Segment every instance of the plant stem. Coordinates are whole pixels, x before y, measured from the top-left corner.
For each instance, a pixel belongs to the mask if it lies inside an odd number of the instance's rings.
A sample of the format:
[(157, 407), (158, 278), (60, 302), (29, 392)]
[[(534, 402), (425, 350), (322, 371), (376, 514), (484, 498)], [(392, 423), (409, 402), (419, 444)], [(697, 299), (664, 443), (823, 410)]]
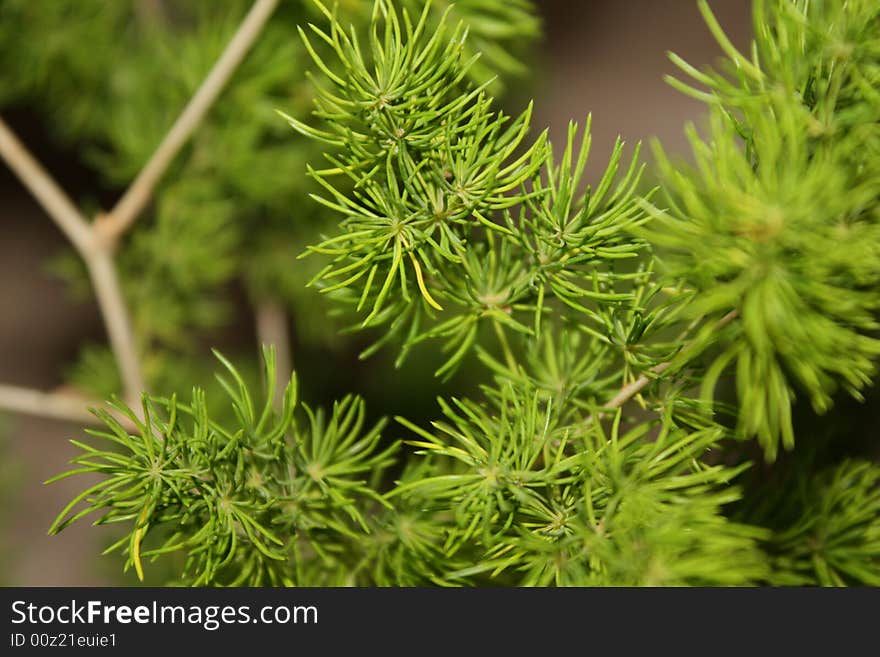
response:
[(634, 381), (622, 387), (618, 393), (603, 406), (605, 408), (618, 408), (637, 395), (646, 387), (664, 372), (671, 366), (671, 361), (667, 361), (659, 364), (649, 370), (650, 376), (646, 374), (642, 374)]
[(125, 301), (112, 255), (107, 249), (101, 249), (85, 259), (104, 321), (114, 356), (118, 365), (127, 403), (136, 413), (140, 410), (139, 397), (145, 386), (130, 316)]
[[(0, 117), (0, 155), (71, 242), (86, 264), (122, 380), (127, 401), (136, 401), (144, 387), (142, 375), (127, 307), (120, 289), (117, 273), (108, 247), (96, 232), (94, 225), (89, 223), (66, 194), (29, 152), (4, 121)], [(132, 407), (136, 409), (140, 406), (135, 403)]]
[(290, 346), (291, 342), (288, 326), (288, 317), (284, 306), (275, 299), (260, 301), (255, 308), (257, 339), (261, 345), (274, 346), (276, 358), (274, 404), (279, 410), (283, 406), (284, 392), (291, 375), (293, 366)]
[(129, 229), (148, 203), (157, 184), (175, 157), (202, 120), (257, 38), (266, 22), (277, 6), (279, 0), (256, 0), (249, 12), (222, 54), (144, 167), (111, 212), (98, 219), (104, 224), (102, 231), (109, 240), (114, 242)]
[[(125, 303), (113, 257), (116, 241), (132, 225), (147, 204), (158, 182), (176, 155), (197, 127), (249, 50), (277, 5), (279, 0), (257, 0), (206, 78), (150, 159), (109, 214), (100, 214), (92, 224), (87, 220), (61, 188), (29, 152), (4, 121), (0, 117), (0, 155), (71, 242), (86, 264), (122, 380), (126, 402), (139, 414), (138, 397), (145, 387), (129, 312)], [(91, 421), (91, 417), (77, 400), (3, 385), (0, 390), (6, 397), (7, 404), (0, 398), (0, 407), (23, 412), (78, 421)], [(279, 338), (275, 348), (279, 350), (279, 373), (284, 362), (289, 373), (289, 346)], [(45, 404), (45, 412), (40, 412), (40, 404)]]
[[(102, 402), (77, 396), (72, 394), (45, 392), (22, 387), (0, 384), (0, 409), (18, 413), (66, 421), (77, 424), (101, 425), (102, 423), (86, 409), (89, 407), (102, 407)], [(115, 417), (127, 428), (133, 427), (132, 421), (114, 412)]]
[[(684, 357), (686, 361), (689, 357), (688, 353), (693, 349), (695, 343), (691, 342), (680, 351), (674, 359), (659, 364), (653, 367), (645, 374), (640, 375), (636, 380), (622, 387), (616, 395), (603, 405), (603, 409), (614, 409), (622, 406), (653, 382), (672, 366), (675, 361)], [(724, 316), (714, 325), (714, 331), (718, 331), (729, 324), (739, 316), (739, 311), (735, 309)], [(592, 414), (586, 421), (587, 426), (594, 421), (594, 416)], [(603, 414), (599, 413), (597, 419), (601, 419)]]
[(493, 318), (492, 322), (494, 330), (498, 339), (508, 366), (513, 372), (517, 371), (516, 359), (514, 357), (505, 333), (499, 322)]
[(1, 117), (0, 119), (0, 155), (24, 185), (38, 201), (80, 254), (84, 256), (93, 249), (93, 237), (90, 225), (71, 200), (30, 153)]

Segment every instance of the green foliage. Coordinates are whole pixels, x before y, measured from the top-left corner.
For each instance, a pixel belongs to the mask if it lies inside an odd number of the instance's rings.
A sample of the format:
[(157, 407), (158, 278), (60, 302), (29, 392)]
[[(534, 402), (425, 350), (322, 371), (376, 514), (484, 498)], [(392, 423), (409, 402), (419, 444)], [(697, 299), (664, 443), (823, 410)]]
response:
[[(302, 281), (318, 273), (314, 262), (291, 263), (307, 244), (313, 242), (333, 217), (316, 205), (302, 202), (315, 184), (302, 174), (305, 163), (319, 158), (320, 146), (304, 139), (292, 144), (275, 108), (304, 113), (311, 104), (313, 81), (304, 74), (309, 55), (303, 43), (290, 35), (293, 26), (324, 17), (312, 0), (283, 0), (222, 95), (156, 192), (157, 202), (121, 244), (118, 258), (127, 299), (132, 307), (142, 357), (149, 362), (150, 383), (157, 386), (189, 357), (194, 344), (235, 324), (237, 310), (230, 290), (244, 289), (251, 305), (277, 301), (299, 318), (297, 337), (306, 345), (340, 348), (341, 321), (328, 324), (329, 307), (317, 295), (304, 293)], [(0, 66), (5, 72), (0, 104), (33, 102), (46, 117), (48, 127), (66, 141), (82, 146), (85, 162), (110, 187), (126, 186), (145, 164), (223, 50), (251, 3), (247, 0), (140, 3), (69, 0), (48, 3), (25, 0), (4, 0), (0, 5)], [(489, 70), (520, 73), (522, 56), (540, 31), (530, 0), (503, 3), (465, 0), (451, 8), (447, 2), (436, 2), (426, 14), (426, 30), (435, 30), (447, 10), (469, 25), (468, 58), (480, 43), (487, 46), (470, 75), (500, 92), (503, 80), (489, 81)], [(369, 26), (372, 1), (347, 0), (338, 3), (339, 19), (365, 38)], [(78, 291), (89, 290), (85, 270), (70, 257), (59, 259), (53, 270)], [(115, 376), (90, 387), (104, 390), (119, 382)], [(405, 2), (421, 11), (421, 0)]]
[[(491, 410), (466, 401), (440, 402), (448, 422), (434, 422), (435, 435), (411, 426), (422, 438), (413, 445), (457, 463), (447, 472), (402, 484), (393, 494), (417, 497), (422, 505), (448, 513), (454, 523), (448, 530), (444, 548), (448, 559), (454, 559), (461, 549), (475, 555), (466, 560), (476, 564), (450, 574), (452, 580), (479, 580), (480, 575), (518, 585), (741, 585), (760, 581), (767, 573), (766, 561), (756, 541), (765, 537), (763, 530), (727, 521), (720, 508), (738, 497), (737, 489), (727, 486), (739, 469), (701, 463), (705, 454), (723, 435), (716, 429), (690, 430), (676, 426), (668, 417), (658, 423), (645, 422), (622, 434), (618, 412), (608, 434), (600, 423), (561, 425), (551, 402), (541, 403), (536, 396), (524, 398), (508, 388)], [(656, 430), (657, 436), (649, 442), (645, 435)]]
[(507, 350), (507, 332), (529, 337), (539, 332), (543, 316), (551, 313), (604, 324), (606, 313), (635, 298), (625, 287), (643, 274), (617, 272), (615, 262), (636, 256), (642, 245), (626, 233), (646, 218), (634, 195), (640, 174), (636, 154), (620, 176), (624, 145), (617, 143), (606, 172), (595, 190), (581, 184), (590, 146), (589, 128), (579, 140), (577, 126), (572, 123), (562, 161), (556, 165), (545, 134), (527, 142), (532, 108), (512, 119), (496, 109), (482, 86), (473, 84), (468, 76), (473, 60), (467, 58), (462, 25), (447, 34), (442, 30), (426, 31), (429, 4), (418, 17), (394, 10), (388, 2), (376, 2), (376, 25), (365, 48), (360, 46), (355, 32), (346, 33), (333, 21), (329, 33), (311, 25), (312, 39), (331, 46), (335, 62), (319, 56), (305, 32), (300, 32), (318, 68), (334, 88), (319, 87), (314, 114), (322, 123), (315, 128), (289, 115), (284, 116), (297, 131), (334, 149), (326, 156), (332, 167), (310, 171), (325, 192), (313, 198), (342, 216), (338, 232), (307, 251), (331, 258), (311, 283), (353, 305), (363, 317), (362, 326), (391, 325), (366, 355), (397, 336), (404, 337), (399, 364), (413, 345), (436, 337), (444, 340), (449, 357), (437, 374), (451, 373), (477, 341), (480, 326), (492, 326)]
[(227, 199), (218, 199), (212, 182), (189, 179), (184, 183), (170, 186), (157, 203), (155, 222), (149, 231), (138, 232), (133, 237), (130, 257), (123, 259), (122, 268), (127, 281), (127, 292), (136, 310), (134, 319), (138, 335), (152, 338), (170, 347), (186, 348), (201, 331), (223, 325), (230, 310), (222, 285), (230, 280), (240, 265), (241, 224), (236, 220), (233, 204)]
[(110, 349), (106, 346), (87, 342), (81, 349), (77, 359), (74, 364), (68, 367), (65, 374), (68, 382), (77, 389), (101, 399), (107, 399), (114, 395), (122, 387), (116, 362)]
[[(288, 95), (278, 71), (255, 55), (255, 96), (231, 94), (222, 113), (260, 109), (267, 141), (298, 165), (287, 187), (268, 171), (264, 181), (246, 180), (250, 165), (215, 171), (196, 141), (185, 167), (196, 166), (206, 189), (222, 181), (223, 194), (202, 196), (190, 178), (185, 190), (167, 185), (154, 226), (131, 246), (151, 255), (131, 267), (157, 273), (139, 279), (148, 318), (154, 281), (171, 281), (170, 296), (181, 315), (162, 330), (141, 325), (141, 334), (171, 344), (175, 325), (200, 332), (219, 319), (212, 295), (205, 294), (248, 267), (241, 259), (253, 256), (262, 292), (309, 299), (288, 277), (313, 270), (312, 284), (374, 341), (361, 355), (368, 358), (384, 346), (395, 353), (399, 367), (416, 347), (443, 352), (436, 375), (451, 377), (468, 360), (482, 365), (483, 383), (474, 395), (441, 396), (442, 419), (428, 426), (395, 409), (398, 425), (367, 428), (364, 403), (349, 396), (322, 413), (298, 402), (293, 382), (280, 408), (273, 408), (274, 360), (266, 353), (262, 404), (249, 390), (256, 389), (226, 361), (223, 403), (209, 408), (200, 388), (186, 405), (177, 396), (144, 395), (143, 420), (121, 404), (135, 431), (100, 412), (110, 450), (81, 444), (75, 472), (98, 472), (107, 476), (60, 513), (53, 532), (92, 512), (129, 530), (114, 547), (125, 553), (128, 567), (169, 552), (183, 554), (180, 581), (188, 584), (284, 584), (284, 585), (838, 585), (879, 583), (877, 467), (842, 448), (820, 468), (812, 458), (779, 465), (780, 450), (805, 441), (791, 407), (800, 396), (809, 400), (805, 424), (831, 408), (838, 388), (855, 395), (874, 382), (879, 274), (878, 16), (874, 3), (825, 3), (802, 0), (755, 1), (755, 41), (750, 59), (733, 49), (705, 3), (699, 4), (727, 58), (719, 74), (674, 59), (701, 89), (673, 83), (709, 104), (711, 117), (706, 137), (690, 131), (696, 164), (675, 166), (658, 150), (661, 194), (642, 190), (638, 148), (627, 157), (619, 140), (599, 181), (583, 180), (590, 151), (590, 120), (582, 130), (572, 122), (561, 151), (544, 134), (531, 136), (531, 106), (508, 117), (473, 52), (486, 49), (486, 38), (532, 33), (525, 2), (345, 2), (331, 9), (317, 2), (301, 25), (300, 40), (279, 26), (279, 51), (295, 51), (315, 65), (311, 83)], [(278, 236), (253, 218), (290, 215), (292, 200), (310, 191), (320, 238), (293, 265), (303, 234)], [(228, 142), (232, 160), (260, 159), (253, 176), (277, 165), (270, 152), (243, 138)], [(280, 107), (297, 134), (284, 136), (266, 103)], [(181, 226), (179, 216), (203, 212), (205, 217)], [(180, 251), (162, 245), (180, 233)], [(487, 58), (503, 70), (505, 56)]]
[(773, 582), (783, 585), (808, 585), (816, 582), (824, 586), (843, 586), (855, 584), (880, 586), (880, 469), (875, 464), (860, 460), (848, 460), (809, 477), (799, 479), (784, 507), (786, 524), (773, 535), (770, 551), (778, 556)]
[[(528, 585), (743, 584), (757, 582), (767, 573), (758, 543), (764, 531), (725, 520), (719, 509), (739, 496), (735, 488), (724, 487), (742, 469), (700, 464), (703, 455), (722, 435), (718, 429), (688, 430), (664, 418), (654, 441), (643, 440), (654, 423), (644, 423), (621, 435), (619, 413), (608, 436), (602, 426), (563, 426), (552, 405), (507, 388), (498, 403), (485, 407), (466, 401), (440, 402), (449, 423), (435, 423), (437, 436), (398, 418), (423, 438), (411, 444), (435, 456), (403, 476), (400, 484), (382, 495), (383, 471), (394, 462), (397, 445), (380, 443), (381, 423), (366, 431), (363, 402), (351, 396), (342, 400), (327, 415), (298, 402), (295, 379), (287, 386), (281, 410), (273, 410), (274, 355), (265, 351), (265, 402), (256, 402), (238, 371), (218, 355), (231, 378), (219, 378), (236, 421), (222, 424), (209, 417), (204, 391), (196, 388), (188, 405), (173, 397), (143, 396), (143, 421), (123, 403), (115, 405), (136, 429), (128, 430), (103, 409), (95, 412), (108, 429), (88, 433), (109, 442), (110, 450), (71, 441), (84, 452), (72, 462), (78, 467), (51, 480), (88, 472), (105, 476), (70, 502), (50, 528), (53, 533), (90, 514), (99, 513), (96, 524), (124, 523), (130, 530), (106, 551), (121, 550), (141, 579), (145, 562), (176, 551), (185, 557), (179, 580), (192, 585), (401, 584), (498, 582)], [(684, 522), (690, 529), (685, 537), (678, 531)]]
[[(132, 35), (126, 27), (131, 3), (71, 2), (37, 3), (26, 0), (5, 0), (0, 7), (0, 67), (4, 72), (4, 83), (0, 89), (0, 103), (4, 104), (29, 97), (39, 97), (44, 100), (43, 109), (52, 115), (54, 129), (69, 137), (86, 137), (101, 133), (103, 120), (108, 116), (103, 101), (110, 88), (124, 82), (126, 76), (108, 75), (113, 63), (126, 60), (120, 55), (131, 46)], [(95, 59), (97, 52), (106, 53), (106, 59)], [(84, 88), (97, 93), (81, 93)]]
[[(274, 353), (265, 351), (265, 402), (256, 404), (240, 374), (219, 354), (232, 379), (219, 378), (237, 422), (225, 425), (210, 419), (203, 389), (195, 388), (189, 405), (172, 398), (143, 396), (143, 421), (123, 403), (115, 405), (137, 429), (132, 433), (104, 410), (95, 411), (108, 430), (89, 432), (110, 442), (114, 449), (100, 449), (72, 440), (84, 453), (72, 461), (79, 467), (50, 481), (85, 472), (101, 473), (105, 478), (72, 500), (49, 530), (52, 534), (91, 512), (102, 512), (96, 524), (131, 523), (130, 531), (107, 550), (123, 549), (127, 564), (143, 579), (142, 560), (181, 551), (186, 557), (181, 580), (193, 585), (277, 585), (294, 583), (289, 564), (290, 554), (311, 547), (317, 553), (333, 551), (332, 541), (343, 545), (367, 528), (359, 507), (383, 502), (363, 478), (377, 477), (389, 463), (394, 447), (376, 451), (381, 424), (365, 432), (363, 402), (351, 396), (334, 405), (329, 416), (298, 403), (295, 378), (286, 388), (281, 411), (273, 411)], [(306, 420), (299, 425), (293, 414), (300, 409)], [(146, 543), (155, 535), (159, 535), (153, 546)]]
[(758, 437), (770, 458), (775, 458), (780, 441), (787, 449), (794, 445), (790, 406), (798, 391), (804, 392), (817, 412), (826, 412), (838, 385), (855, 395), (871, 381), (880, 344), (876, 337), (880, 274), (880, 177), (875, 154), (880, 146), (880, 99), (876, 88), (880, 78), (880, 24), (876, 2), (814, 3), (790, 0), (754, 3), (756, 36), (750, 59), (733, 49), (704, 2), (699, 5), (728, 57), (721, 72), (700, 73), (675, 56), (674, 61), (708, 93), (675, 81), (676, 86), (709, 103), (713, 110), (710, 132), (705, 139), (690, 131), (697, 167), (691, 172), (677, 168), (660, 155), (670, 208), (653, 208), (656, 219), (646, 237), (664, 250), (666, 270), (677, 279), (683, 279), (698, 292), (687, 310), (693, 317), (736, 310), (742, 318), (739, 330), (723, 345), (713, 368), (715, 375), (735, 361), (740, 411), (738, 421), (741, 434)]

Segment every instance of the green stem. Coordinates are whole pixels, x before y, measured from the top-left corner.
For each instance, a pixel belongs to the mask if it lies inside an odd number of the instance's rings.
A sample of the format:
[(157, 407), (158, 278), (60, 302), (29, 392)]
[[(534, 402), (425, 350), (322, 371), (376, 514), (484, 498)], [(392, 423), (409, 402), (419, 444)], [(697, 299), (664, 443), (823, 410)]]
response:
[(516, 361), (514, 357), (506, 335), (503, 329), (497, 320), (493, 319), (492, 321), (495, 332), (497, 336), (506, 360), (508, 366), (513, 372), (517, 371)]

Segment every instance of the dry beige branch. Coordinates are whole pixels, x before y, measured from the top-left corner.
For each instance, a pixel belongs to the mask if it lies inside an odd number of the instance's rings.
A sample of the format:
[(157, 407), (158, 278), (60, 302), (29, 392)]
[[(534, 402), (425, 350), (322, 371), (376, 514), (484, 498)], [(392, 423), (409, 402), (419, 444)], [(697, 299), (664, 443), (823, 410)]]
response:
[(93, 249), (93, 238), (90, 225), (72, 201), (32, 155), (5, 122), (0, 117), (0, 154), (10, 168), (41, 205), (83, 257)]
[(136, 402), (142, 391), (146, 389), (141, 369), (140, 360), (130, 316), (121, 288), (116, 268), (111, 253), (105, 249), (98, 249), (85, 259), (114, 355), (120, 373), (127, 402), (135, 409), (140, 408)]
[[(72, 394), (55, 392), (44, 392), (16, 386), (0, 384), (0, 409), (17, 413), (65, 421), (80, 425), (98, 425), (102, 423), (86, 409), (90, 407), (99, 408), (106, 408), (102, 402)], [(128, 429), (133, 428), (133, 423), (127, 418), (118, 414), (107, 408)]]
[(121, 292), (117, 275), (110, 253), (96, 237), (93, 225), (88, 222), (72, 201), (32, 155), (0, 117), (0, 155), (71, 242), (86, 264), (117, 364), (123, 381), (125, 395), (130, 400), (136, 399), (144, 387), (128, 311)]
[[(93, 224), (88, 221), (61, 188), (30, 153), (0, 117), (0, 155), (71, 242), (87, 266), (111, 345), (122, 379), (127, 402), (137, 413), (136, 399), (145, 388), (130, 315), (122, 293), (113, 257), (116, 241), (133, 223), (149, 201), (156, 185), (176, 155), (201, 121), (247, 53), (278, 4), (278, 0), (256, 0), (243, 22), (204, 81), (143, 169), (111, 212), (97, 217)], [(85, 409), (85, 402), (76, 398), (0, 384), (0, 408), (81, 422), (89, 422), (94, 419)], [(289, 361), (289, 351), (279, 355), (279, 365)], [(276, 339), (276, 349), (286, 348), (286, 342)]]
[(98, 219), (102, 233), (112, 243), (128, 230), (149, 202), (154, 189), (172, 161), (192, 134), (248, 52), (277, 5), (279, 0), (257, 0), (216, 63), (140, 173), (110, 213)]

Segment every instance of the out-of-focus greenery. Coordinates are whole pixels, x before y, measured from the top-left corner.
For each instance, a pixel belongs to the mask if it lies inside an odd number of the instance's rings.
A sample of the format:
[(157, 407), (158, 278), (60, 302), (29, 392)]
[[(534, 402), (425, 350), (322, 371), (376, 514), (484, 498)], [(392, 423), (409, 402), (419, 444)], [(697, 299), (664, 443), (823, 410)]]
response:
[(673, 57), (690, 82), (672, 81), (679, 89), (709, 104), (713, 117), (706, 137), (690, 131), (697, 166), (689, 170), (674, 166), (660, 153), (667, 197), (654, 211), (655, 218), (646, 236), (662, 250), (666, 272), (693, 288), (695, 296), (687, 311), (693, 317), (736, 309), (743, 319), (723, 342), (703, 387), (707, 394), (728, 365), (735, 367), (739, 402), (738, 429), (744, 435), (757, 436), (770, 458), (794, 444), (791, 404), (798, 395), (808, 400), (818, 414), (830, 409), (834, 391), (841, 389), (858, 398), (874, 376), (879, 348), (877, 315), (880, 297), (880, 93), (880, 6), (868, 0), (843, 3), (800, 0), (756, 0), (753, 5), (755, 40), (750, 56), (734, 49), (704, 1), (699, 4), (709, 26), (727, 56), (718, 70), (698, 71), (679, 58)]

